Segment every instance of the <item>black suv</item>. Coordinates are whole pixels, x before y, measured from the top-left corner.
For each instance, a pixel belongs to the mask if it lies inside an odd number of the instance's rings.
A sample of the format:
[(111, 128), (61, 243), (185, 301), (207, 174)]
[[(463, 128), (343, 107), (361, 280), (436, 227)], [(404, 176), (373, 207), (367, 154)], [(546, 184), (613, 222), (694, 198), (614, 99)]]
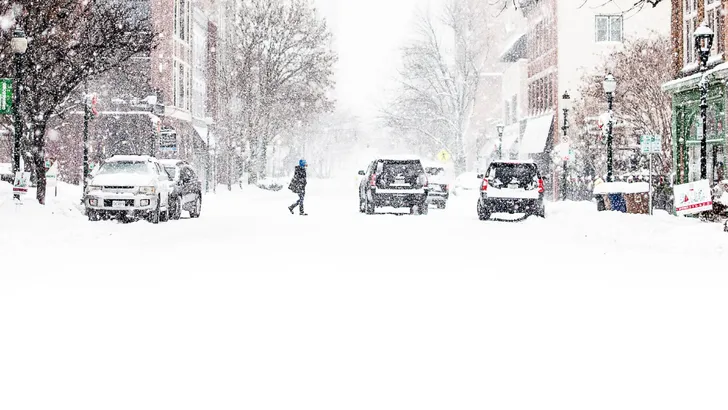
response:
[(480, 197), (477, 204), (477, 212), (480, 219), (485, 220), (490, 219), (492, 213), (523, 213), (527, 216), (533, 215), (545, 217), (544, 198), (544, 181), (535, 163), (524, 161), (494, 161), (489, 167), (485, 175), (478, 175), (482, 179)]
[(170, 219), (180, 220), (182, 210), (188, 211), (191, 218), (198, 218), (201, 212), (202, 192), (202, 184), (193, 168), (186, 161), (176, 160), (159, 160), (164, 168), (170, 179), (169, 210)]
[(377, 207), (409, 208), (411, 214), (417, 214), (424, 215), (428, 213), (427, 199), (429, 190), (427, 177), (424, 169), (419, 159), (394, 159), (382, 158), (371, 162), (366, 171), (359, 171), (359, 175), (364, 176), (360, 182), (359, 195), (360, 213), (374, 214)]

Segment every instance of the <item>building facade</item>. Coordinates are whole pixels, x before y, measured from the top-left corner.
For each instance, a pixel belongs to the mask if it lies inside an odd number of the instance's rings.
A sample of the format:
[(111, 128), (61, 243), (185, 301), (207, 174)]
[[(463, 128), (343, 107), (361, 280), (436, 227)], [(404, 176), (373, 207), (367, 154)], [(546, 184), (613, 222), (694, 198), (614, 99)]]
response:
[[(634, 6), (634, 0), (614, 0), (607, 2), (599, 0), (521, 0), (521, 9), (527, 20), (526, 40), (528, 112), (524, 131), (518, 149), (520, 159), (534, 159), (546, 173), (553, 176), (551, 187), (554, 195), (558, 195), (557, 172), (561, 167), (553, 167), (552, 154), (555, 146), (570, 139), (562, 137), (561, 126), (564, 120), (560, 97), (567, 90), (573, 99), (581, 98), (578, 91), (582, 82), (604, 62), (608, 62), (608, 55), (620, 49), (627, 40), (655, 35), (669, 35), (671, 14), (669, 4), (639, 8)], [(572, 126), (569, 133), (576, 133)]]
[(728, 40), (725, 11), (728, 6), (727, 0), (672, 0), (672, 23), (673, 65), (672, 69), (675, 79), (663, 85), (663, 89), (672, 95), (673, 170), (675, 183), (685, 183), (700, 180), (700, 143), (702, 136), (702, 125), (700, 119), (700, 92), (699, 85), (702, 75), (699, 71), (698, 56), (694, 46), (693, 32), (703, 21), (712, 29), (715, 35), (708, 64), (707, 151), (707, 177), (711, 184), (718, 180), (718, 169), (726, 163), (726, 136), (725, 132), (726, 110), (726, 79), (728, 79), (728, 65), (725, 58), (725, 45)]

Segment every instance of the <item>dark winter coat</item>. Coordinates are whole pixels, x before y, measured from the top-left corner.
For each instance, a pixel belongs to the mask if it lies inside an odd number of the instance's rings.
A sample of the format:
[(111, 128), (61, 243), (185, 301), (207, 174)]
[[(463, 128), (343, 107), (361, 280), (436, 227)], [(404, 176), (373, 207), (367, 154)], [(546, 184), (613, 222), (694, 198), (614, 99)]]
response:
[(289, 186), (290, 190), (298, 194), (305, 193), (307, 181), (306, 167), (296, 166), (293, 178)]

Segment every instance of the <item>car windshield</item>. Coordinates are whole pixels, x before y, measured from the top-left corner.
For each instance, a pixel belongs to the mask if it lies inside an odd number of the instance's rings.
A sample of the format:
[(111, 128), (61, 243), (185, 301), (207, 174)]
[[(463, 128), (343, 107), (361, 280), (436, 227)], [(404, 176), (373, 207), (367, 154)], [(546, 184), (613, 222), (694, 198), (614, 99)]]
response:
[(444, 176), (445, 172), (444, 168), (438, 167), (428, 167), (425, 169), (427, 174), (431, 176)]
[(124, 173), (141, 174), (145, 174), (149, 173), (149, 169), (146, 162), (132, 161), (114, 161), (112, 162), (108, 162), (103, 165), (99, 171), (97, 175), (110, 174)]
[(165, 166), (164, 169), (169, 177), (171, 178), (175, 178), (176, 174), (176, 169), (178, 169), (174, 166)]
[(523, 181), (532, 181), (536, 176), (536, 171), (535, 166), (531, 164), (506, 163), (502, 163), (493, 166), (489, 173), (489, 177), (495, 180), (498, 180), (504, 183), (508, 183), (512, 180)]

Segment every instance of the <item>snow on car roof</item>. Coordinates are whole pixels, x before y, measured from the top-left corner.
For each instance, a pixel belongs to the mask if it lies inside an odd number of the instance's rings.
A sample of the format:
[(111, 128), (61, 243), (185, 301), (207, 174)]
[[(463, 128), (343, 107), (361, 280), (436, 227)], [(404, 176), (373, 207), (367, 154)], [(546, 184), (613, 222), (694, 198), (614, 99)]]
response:
[(525, 160), (498, 160), (492, 161), (493, 164), (498, 163), (517, 164), (534, 164), (536, 163), (532, 160), (529, 159)]
[(421, 157), (420, 156), (412, 155), (389, 155), (385, 156), (381, 156), (378, 160), (387, 161), (387, 160), (398, 161), (421, 161)]
[(105, 162), (116, 162), (120, 161), (137, 162), (145, 162), (154, 160), (154, 158), (150, 156), (146, 155), (115, 155), (105, 160)]
[(158, 160), (159, 163), (163, 165), (176, 165), (180, 163), (184, 163), (185, 162), (179, 159), (161, 159), (163, 160)]

